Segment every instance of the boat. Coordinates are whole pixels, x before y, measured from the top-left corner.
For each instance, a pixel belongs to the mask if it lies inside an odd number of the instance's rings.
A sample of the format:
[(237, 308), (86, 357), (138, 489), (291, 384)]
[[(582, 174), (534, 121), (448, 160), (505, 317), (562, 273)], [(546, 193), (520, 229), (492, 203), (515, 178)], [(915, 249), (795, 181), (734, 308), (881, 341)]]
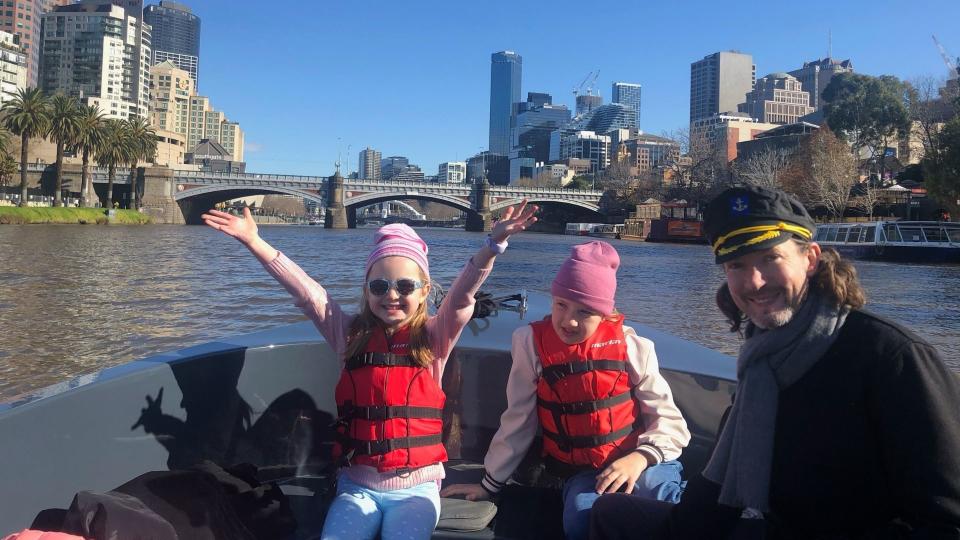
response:
[(623, 224), (601, 224), (599, 225), (594, 225), (587, 234), (592, 237), (607, 238), (613, 238), (617, 239), (621, 238), (623, 232), (624, 226)]
[[(74, 494), (82, 490), (106, 492), (146, 472), (181, 469), (204, 458), (223, 465), (245, 462), (257, 465), (262, 479), (276, 482), (289, 499), (299, 527), (293, 538), (308, 538), (319, 532), (323, 520), (313, 496), (331, 488), (329, 469), (333, 420), (336, 414), (333, 388), (341, 367), (335, 353), (309, 321), (225, 339), (154, 356), (79, 377), (0, 404), (0, 534), (26, 529), (41, 509), (69, 507)], [(478, 482), (483, 474), (482, 461), (506, 405), (505, 387), (511, 365), (510, 347), (512, 330), (550, 313), (550, 296), (539, 294), (499, 297), (504, 302), (488, 317), (468, 323), (446, 367), (443, 384), (448, 399), (444, 414), (444, 442), (449, 454), (445, 483)], [(735, 363), (732, 358), (661, 331), (631, 322), (638, 333), (655, 341), (661, 369), (690, 428), (693, 439), (681, 458), (688, 475), (701, 470), (712, 448), (722, 414), (735, 390)], [(469, 532), (451, 532), (438, 527), (433, 538), (561, 538), (561, 497), (557, 484), (523, 471), (536, 471), (537, 458), (515, 476), (519, 484), (506, 487), (497, 503), (497, 514), (485, 528)]]
[(855, 223), (831, 223), (818, 225), (814, 240), (822, 246), (834, 248), (842, 254), (854, 258), (885, 261), (937, 263), (960, 263), (960, 223), (937, 221), (871, 221)]
[(566, 223), (564, 234), (571, 235), (578, 235), (583, 236), (588, 235), (593, 228), (604, 225), (600, 223)]

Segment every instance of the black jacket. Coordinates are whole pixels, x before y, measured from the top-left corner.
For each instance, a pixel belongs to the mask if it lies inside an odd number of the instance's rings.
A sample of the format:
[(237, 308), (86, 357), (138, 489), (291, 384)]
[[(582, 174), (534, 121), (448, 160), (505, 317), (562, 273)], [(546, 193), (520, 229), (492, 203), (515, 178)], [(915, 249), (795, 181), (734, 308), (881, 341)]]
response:
[[(811, 370), (780, 395), (770, 489), (771, 512), (766, 516), (767, 539), (960, 539), (960, 378), (944, 366), (936, 350), (903, 327), (857, 310), (849, 315), (835, 343)], [(699, 476), (692, 480), (681, 502), (672, 512), (670, 524), (674, 539), (727, 538), (739, 519), (740, 510), (716, 504), (719, 486)]]

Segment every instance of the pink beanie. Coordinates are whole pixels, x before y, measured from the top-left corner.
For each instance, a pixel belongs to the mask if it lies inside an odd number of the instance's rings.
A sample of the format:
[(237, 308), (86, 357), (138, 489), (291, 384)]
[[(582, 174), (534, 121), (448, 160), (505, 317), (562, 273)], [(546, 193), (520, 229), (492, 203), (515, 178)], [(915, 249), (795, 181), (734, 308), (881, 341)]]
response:
[(375, 246), (369, 255), (366, 264), (365, 275), (368, 275), (373, 264), (381, 258), (392, 256), (400, 256), (412, 259), (429, 279), (429, 268), (427, 256), (428, 248), (426, 244), (410, 226), (403, 224), (391, 224), (380, 227), (375, 233), (374, 242)]
[(603, 241), (594, 241), (572, 247), (570, 257), (563, 262), (552, 284), (551, 291), (552, 295), (579, 302), (606, 316), (613, 313), (616, 288), (616, 272), (620, 263), (620, 258), (613, 246)]

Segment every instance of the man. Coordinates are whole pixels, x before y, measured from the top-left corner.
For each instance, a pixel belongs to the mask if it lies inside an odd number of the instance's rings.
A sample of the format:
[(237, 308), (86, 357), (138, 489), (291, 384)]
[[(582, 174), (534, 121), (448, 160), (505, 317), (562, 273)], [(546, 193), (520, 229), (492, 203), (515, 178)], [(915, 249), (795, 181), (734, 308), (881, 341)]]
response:
[(861, 310), (865, 298), (852, 265), (812, 241), (816, 225), (799, 202), (784, 192), (756, 187), (730, 188), (711, 202), (703, 226), (727, 279), (717, 292), (717, 303), (735, 331), (742, 331), (745, 339), (737, 360), (738, 385), (735, 399), (711, 459), (702, 473), (691, 479), (679, 505), (672, 506), (622, 495), (607, 495), (598, 500), (592, 511), (592, 538), (687, 540), (741, 538), (789, 539), (960, 538), (960, 386), (957, 375), (945, 368), (936, 350), (906, 329)]

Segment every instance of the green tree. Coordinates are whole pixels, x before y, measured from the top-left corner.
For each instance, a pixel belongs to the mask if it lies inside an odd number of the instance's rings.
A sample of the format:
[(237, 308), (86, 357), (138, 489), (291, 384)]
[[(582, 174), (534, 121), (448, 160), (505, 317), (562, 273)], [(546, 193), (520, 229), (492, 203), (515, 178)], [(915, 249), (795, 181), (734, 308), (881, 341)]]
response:
[(20, 192), (20, 206), (27, 206), (27, 177), (28, 147), (30, 138), (42, 136), (48, 131), (49, 123), (49, 101), (38, 88), (19, 89), (17, 96), (3, 104), (2, 110), (5, 115), (3, 121), (4, 127), (14, 134), (21, 137), (21, 148), (20, 171), (21, 175)]
[(827, 103), (825, 107), (825, 119), (830, 128), (844, 137), (852, 145), (855, 155), (859, 158), (863, 149), (869, 150), (880, 179), (884, 177), (887, 161), (884, 157), (887, 148), (894, 146), (900, 135), (911, 129), (907, 105), (909, 98), (909, 87), (895, 77), (886, 75), (877, 77), (851, 73), (845, 73), (833, 78), (822, 94)]
[(96, 158), (99, 165), (108, 168), (108, 184), (106, 202), (106, 206), (111, 209), (114, 205), (113, 190), (117, 166), (125, 164), (129, 162), (134, 151), (131, 147), (125, 126), (125, 122), (118, 119), (106, 119), (104, 122), (102, 143), (97, 150)]
[(47, 135), (56, 143), (56, 161), (55, 170), (56, 176), (54, 202), (54, 206), (58, 207), (63, 205), (62, 196), (63, 162), (64, 152), (68, 147), (72, 147), (80, 129), (80, 114), (79, 103), (76, 98), (66, 96), (58, 93), (50, 99), (49, 128)]
[(593, 181), (591, 177), (587, 175), (579, 175), (574, 177), (564, 188), (574, 190), (589, 190), (593, 188)]
[(93, 206), (95, 194), (89, 169), (90, 157), (96, 155), (104, 139), (105, 118), (96, 106), (80, 105), (79, 129), (73, 144), (82, 154), (82, 186), (81, 204), (85, 207)]
[(923, 159), (923, 172), (928, 193), (950, 211), (953, 216), (960, 214), (960, 117), (956, 117), (946, 124), (942, 130), (936, 136), (936, 142), (933, 146), (932, 151)]
[(145, 119), (138, 117), (132, 117), (126, 121), (124, 126), (128, 144), (131, 151), (129, 158), (130, 164), (131, 203), (136, 210), (141, 206), (142, 193), (137, 183), (137, 163), (142, 160), (150, 162), (156, 159), (157, 145), (157, 136), (153, 127)]
[(5, 151), (1, 151), (0, 154), (0, 187), (6, 188), (9, 183), (11, 178), (17, 173), (19, 167), (15, 158)]

